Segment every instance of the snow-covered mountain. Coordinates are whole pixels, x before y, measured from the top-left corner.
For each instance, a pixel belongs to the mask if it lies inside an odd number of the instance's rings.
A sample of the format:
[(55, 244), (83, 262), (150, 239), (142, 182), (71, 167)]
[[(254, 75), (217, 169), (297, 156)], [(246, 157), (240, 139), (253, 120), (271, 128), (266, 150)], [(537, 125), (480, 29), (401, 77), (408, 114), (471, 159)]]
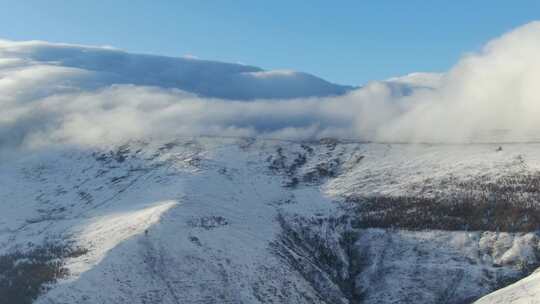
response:
[[(136, 141), (96, 148), (67, 146), (24, 153), (0, 162), (0, 199), (3, 215), (0, 219), (0, 295), (9, 303), (47, 303), (469, 303), (526, 276), (534, 270), (540, 259), (538, 228), (540, 224), (540, 161), (537, 144), (491, 145), (398, 145), (344, 142), (329, 139), (313, 142), (297, 142), (242, 138), (194, 137), (162, 142)], [(526, 288), (535, 288), (533, 276), (483, 299), (478, 303), (500, 303), (500, 293), (534, 303)]]
[(488, 43), (481, 51), (466, 56), (445, 74), (415, 73), (354, 88), (332, 84), (311, 75), (287, 71), (265, 71), (255, 67), (193, 59), (131, 54), (111, 48), (47, 43), (0, 41), (0, 304), (195, 303), (474, 303), (538, 303), (540, 254), (540, 156), (538, 95), (540, 23), (532, 22)]
[[(128, 53), (120, 50), (108, 47), (96, 47), (33, 41), (16, 42), (0, 40), (0, 73), (6, 75), (18, 71), (33, 68), (51, 71), (51, 81), (57, 89), (79, 88), (90, 89), (104, 87), (114, 84), (126, 84), (178, 89), (205, 97), (241, 100), (282, 98), (319, 97), (341, 95), (354, 88), (333, 84), (310, 74), (286, 70), (267, 71), (257, 67), (240, 64), (227, 63), (203, 60), (189, 57), (169, 57)], [(59, 83), (54, 81), (55, 76), (53, 72), (62, 75), (71, 74), (69, 78)], [(56, 89), (51, 85), (50, 90)]]

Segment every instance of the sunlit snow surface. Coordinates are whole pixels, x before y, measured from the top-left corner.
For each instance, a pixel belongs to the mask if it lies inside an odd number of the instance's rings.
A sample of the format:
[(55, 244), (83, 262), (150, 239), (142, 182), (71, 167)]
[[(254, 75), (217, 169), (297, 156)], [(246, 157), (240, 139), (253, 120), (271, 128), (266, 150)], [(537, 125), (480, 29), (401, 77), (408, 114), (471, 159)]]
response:
[(495, 292), (479, 300), (474, 303), (481, 304), (501, 304), (505, 303), (514, 304), (532, 304), (540, 302), (540, 274), (537, 270), (535, 273), (524, 279), (501, 290)]
[[(3, 215), (0, 220), (0, 253), (6, 253), (17, 248), (24, 250), (48, 241), (79, 246), (89, 250), (87, 254), (65, 261), (71, 275), (55, 283), (36, 303), (332, 303), (354, 303), (344, 288), (312, 253), (312, 237), (319, 237), (328, 249), (339, 244), (339, 232), (348, 227), (334, 226), (326, 219), (340, 217), (345, 211), (343, 197), (354, 193), (400, 195), (416, 183), (444, 178), (449, 174), (464, 178), (486, 174), (495, 176), (518, 170), (538, 171), (540, 164), (537, 144), (509, 145), (499, 152), (496, 145), (415, 145), (299, 143), (267, 140), (208, 138), (181, 138), (174, 142), (152, 143), (136, 142), (104, 148), (61, 148), (35, 152), (4, 161), (0, 165), (0, 199)], [(442, 231), (411, 231), (375, 228), (355, 230), (359, 237), (352, 246), (365, 263), (349, 278), (366, 303), (435, 303), (446, 299), (450, 303), (455, 299), (474, 299), (494, 290), (498, 278), (519, 278), (517, 264), (534, 262), (539, 240), (534, 233)], [(291, 185), (291, 175), (271, 169), (271, 160), (283, 155), (288, 169), (301, 152), (307, 154), (306, 162), (294, 169), (294, 176), (308, 176), (320, 164), (340, 160), (336, 176), (317, 178)], [(284, 247), (276, 246), (282, 239), (283, 224), (302, 233), (284, 237), (298, 241)], [(351, 263), (339, 248), (334, 248), (338, 261)], [(321, 275), (303, 273), (304, 267), (314, 267)], [(293, 255), (292, 260), (283, 258), (284, 253)]]

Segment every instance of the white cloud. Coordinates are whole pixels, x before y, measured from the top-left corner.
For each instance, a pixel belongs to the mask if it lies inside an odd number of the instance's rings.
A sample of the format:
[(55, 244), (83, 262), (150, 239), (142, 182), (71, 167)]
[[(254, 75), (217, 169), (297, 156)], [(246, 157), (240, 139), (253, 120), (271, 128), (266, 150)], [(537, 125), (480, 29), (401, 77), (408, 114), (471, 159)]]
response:
[(530, 139), (540, 128), (538, 117), (540, 113), (540, 89), (536, 83), (540, 77), (540, 22), (532, 22), (488, 43), (480, 53), (466, 56), (443, 77), (440, 87), (436, 90), (419, 92), (400, 101), (409, 105), (410, 109), (398, 117), (392, 123), (380, 130), (379, 135), (385, 138), (401, 138), (409, 140), (444, 141), (466, 141), (485, 137), (495, 131), (504, 131), (507, 140), (521, 140)]
[[(223, 135), (305, 139), (331, 136), (352, 139), (407, 142), (422, 141), (435, 142), (489, 140), (528, 140), (540, 130), (540, 88), (537, 83), (540, 78), (540, 22), (534, 22), (519, 28), (487, 44), (480, 53), (467, 55), (446, 74), (415, 74), (382, 82), (374, 82), (341, 96), (288, 99), (260, 99), (248, 101), (201, 97), (175, 89), (176, 80), (189, 84), (189, 88), (202, 87), (209, 90), (231, 77), (230, 71), (236, 69), (239, 74), (234, 76), (253, 75), (253, 79), (278, 79), (279, 88), (294, 91), (307, 79), (302, 73), (263, 72), (257, 68), (185, 59), (173, 68), (169, 65), (177, 59), (140, 55), (132, 55), (114, 49), (50, 44), (43, 42), (18, 42), (0, 41), (0, 146), (5, 147), (33, 147), (61, 143), (90, 145), (151, 137), (172, 137), (180, 135)], [(271, 90), (274, 83), (257, 84), (254, 89)], [(234, 82), (242, 90), (252, 89), (249, 82)], [(214, 90), (234, 95), (238, 87)], [(206, 64), (201, 66), (185, 65), (184, 61)], [(213, 73), (224, 68), (229, 72), (218, 74)], [(314, 82), (324, 87), (326, 83)], [(291, 81), (299, 77), (301, 81)]]

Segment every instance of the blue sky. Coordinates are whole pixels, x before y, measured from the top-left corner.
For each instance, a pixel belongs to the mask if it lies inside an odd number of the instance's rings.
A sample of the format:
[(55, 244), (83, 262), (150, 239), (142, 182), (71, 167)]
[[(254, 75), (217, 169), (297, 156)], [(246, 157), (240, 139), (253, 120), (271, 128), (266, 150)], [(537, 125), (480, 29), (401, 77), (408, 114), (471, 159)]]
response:
[(477, 50), (487, 41), (515, 27), (540, 18), (540, 1), (504, 1), (500, 0), (454, 1), (321, 1), (317, 0), (301, 1), (247, 1), (242, 0), (222, 1), (160, 1), (124, 0), (62, 1), (58, 0), (36, 1), (0, 1), (0, 38), (15, 40), (39, 39), (47, 41), (116, 46), (128, 51), (176, 56), (191, 54), (204, 59), (244, 63), (270, 69), (292, 69), (312, 73), (331, 81), (344, 84), (362, 84), (370, 80), (381, 79), (417, 71), (445, 71), (465, 53)]

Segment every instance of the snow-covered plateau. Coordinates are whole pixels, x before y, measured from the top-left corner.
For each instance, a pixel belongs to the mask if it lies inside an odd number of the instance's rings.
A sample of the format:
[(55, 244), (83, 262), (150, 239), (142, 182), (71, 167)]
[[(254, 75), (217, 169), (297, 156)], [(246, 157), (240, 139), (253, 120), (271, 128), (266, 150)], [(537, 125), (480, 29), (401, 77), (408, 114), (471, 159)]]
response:
[(329, 139), (301, 142), (246, 138), (182, 137), (172, 141), (133, 141), (106, 147), (59, 146), (26, 153), (2, 160), (0, 164), (0, 285), (1, 303), (37, 303), (41, 304), (96, 303), (391, 303), (471, 303), (479, 299), (478, 303), (540, 303), (540, 274), (534, 272), (540, 261), (540, 163), (539, 144), (395, 144), (344, 142)]

